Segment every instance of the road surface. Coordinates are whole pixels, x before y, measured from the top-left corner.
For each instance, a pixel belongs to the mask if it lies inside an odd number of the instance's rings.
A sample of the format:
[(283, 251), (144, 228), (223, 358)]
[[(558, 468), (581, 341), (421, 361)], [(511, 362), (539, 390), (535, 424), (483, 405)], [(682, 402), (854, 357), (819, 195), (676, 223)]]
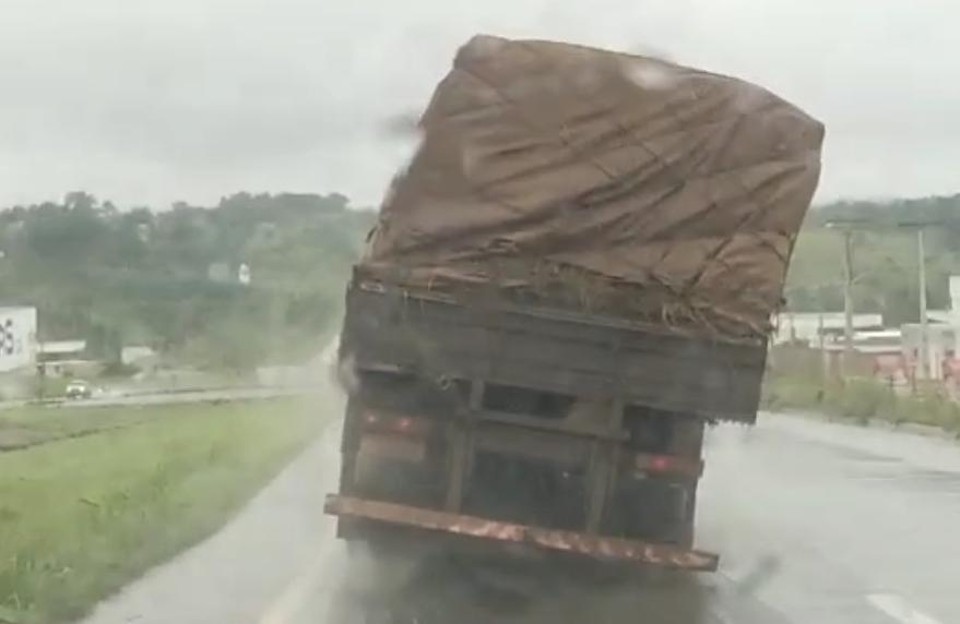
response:
[(66, 400), (55, 404), (59, 408), (79, 408), (160, 405), (228, 401), (242, 401), (268, 399), (303, 394), (305, 390), (297, 388), (238, 388), (231, 388), (169, 392), (156, 392), (111, 396), (106, 396), (75, 400)]
[[(531, 594), (551, 599), (523, 603), (464, 582), (458, 570), (426, 566), (414, 573), (421, 580), (402, 602), (389, 602), (394, 622), (556, 622), (657, 622), (684, 624), (946, 624), (960, 621), (960, 536), (960, 446), (946, 440), (872, 429), (864, 429), (780, 415), (764, 415), (758, 428), (720, 427), (711, 432), (707, 452), (707, 473), (702, 486), (699, 546), (723, 553), (722, 572), (693, 582), (653, 578), (640, 585), (576, 584), (560, 579), (541, 579)], [(341, 544), (332, 538), (332, 522), (322, 514), (323, 495), (334, 488), (338, 458), (335, 417), (324, 434), (219, 534), (152, 572), (100, 606), (83, 624), (154, 624), (334, 624), (360, 622), (358, 606), (344, 593), (344, 578), (365, 578), (367, 571), (348, 562)], [(327, 396), (317, 413), (338, 414), (340, 401)]]
[(87, 399), (56, 399), (40, 404), (25, 400), (0, 402), (0, 411), (23, 408), (31, 405), (55, 409), (163, 405), (177, 404), (259, 400), (306, 394), (308, 390), (301, 388), (245, 387), (214, 389), (199, 389), (184, 391), (160, 391), (125, 394), (107, 394)]

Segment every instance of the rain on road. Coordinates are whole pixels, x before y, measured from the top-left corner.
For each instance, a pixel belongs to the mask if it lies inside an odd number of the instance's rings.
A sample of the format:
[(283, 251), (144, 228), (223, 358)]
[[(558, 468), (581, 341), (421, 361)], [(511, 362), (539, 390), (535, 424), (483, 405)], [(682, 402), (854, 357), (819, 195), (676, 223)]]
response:
[[(960, 446), (942, 439), (876, 429), (864, 429), (792, 416), (763, 414), (757, 427), (723, 426), (711, 431), (706, 452), (707, 469), (701, 488), (698, 546), (722, 553), (721, 573), (683, 582), (656, 579), (642, 585), (597, 586), (541, 578), (537, 595), (549, 598), (512, 610), (485, 611), (476, 605), (490, 596), (479, 596), (458, 579), (456, 570), (434, 570), (394, 613), (393, 622), (622, 622), (645, 621), (684, 624), (941, 624), (960, 621), (960, 597), (954, 589), (960, 574), (960, 543), (955, 534), (960, 511)], [(333, 522), (322, 513), (324, 493), (334, 490), (338, 459), (336, 421), (342, 401), (328, 398), (317, 407), (331, 423), (322, 436), (218, 534), (144, 577), (98, 607), (83, 624), (167, 623), (332, 624), (362, 622), (355, 604), (342, 598), (343, 577), (363, 573), (348, 565), (342, 544), (333, 538)]]

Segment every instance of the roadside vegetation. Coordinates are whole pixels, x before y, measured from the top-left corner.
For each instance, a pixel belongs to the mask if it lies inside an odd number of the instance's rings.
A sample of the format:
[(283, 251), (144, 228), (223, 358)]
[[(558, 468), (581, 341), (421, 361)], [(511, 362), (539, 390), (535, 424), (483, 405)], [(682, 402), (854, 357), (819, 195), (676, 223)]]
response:
[[(338, 194), (233, 194), (213, 206), (195, 206), (179, 201), (168, 209), (154, 211), (143, 207), (120, 207), (84, 192), (72, 192), (61, 201), (0, 210), (0, 303), (37, 306), (39, 340), (80, 339), (88, 341), (85, 357), (118, 367), (122, 346), (149, 345), (167, 362), (217, 371), (247, 372), (263, 364), (298, 363), (319, 352), (341, 306), (343, 287), (376, 214), (350, 206), (347, 198)], [(249, 280), (239, 278), (245, 265)]]
[(26, 423), (33, 430), (57, 437), (87, 427), (118, 427), (83, 437), (67, 438), (21, 450), (0, 453), (0, 622), (63, 622), (79, 617), (94, 604), (148, 569), (217, 530), (234, 513), (314, 437), (321, 425), (318, 415), (301, 401), (290, 399), (230, 404), (152, 407), (137, 409), (66, 410), (5, 416), (5, 423)]
[[(928, 223), (926, 242), (927, 301), (931, 310), (949, 307), (948, 281), (950, 275), (960, 274), (960, 195), (884, 201), (838, 201), (811, 210), (797, 241), (785, 287), (786, 308), (795, 312), (838, 312), (844, 309), (844, 237), (827, 225), (832, 222), (850, 222), (853, 230), (853, 273), (852, 298), (855, 313), (880, 313), (884, 326), (894, 328), (919, 321), (919, 295), (917, 283), (917, 246), (915, 229), (900, 227), (899, 223)], [(768, 409), (791, 409), (815, 411), (836, 418), (862, 423), (877, 420), (893, 424), (914, 423), (932, 426), (960, 434), (960, 405), (944, 396), (938, 388), (920, 388), (911, 396), (898, 395), (892, 388), (868, 378), (826, 379), (821, 375), (799, 372), (804, 366), (769, 372), (764, 382), (763, 405)]]
[[(70, 374), (123, 393), (257, 384), (259, 367), (308, 362), (328, 343), (342, 305), (344, 286), (376, 214), (354, 208), (343, 195), (239, 193), (223, 198), (215, 206), (196, 206), (181, 202), (157, 212), (144, 207), (120, 207), (84, 192), (72, 192), (59, 201), (0, 210), (0, 300), (5, 306), (30, 305), (38, 307), (38, 340), (85, 340), (86, 350), (77, 359), (96, 362), (102, 372), (40, 375), (33, 367), (2, 378), (5, 399), (62, 398)], [(63, 408), (37, 404), (0, 411), (0, 623), (53, 623), (73, 620), (132, 579), (217, 530), (313, 438), (322, 423), (298, 398), (243, 403)], [(122, 348), (145, 345), (153, 351), (143, 369), (123, 363)]]
[(20, 449), (52, 442), (66, 438), (77, 437), (140, 424), (171, 415), (171, 406), (132, 406), (121, 409), (114, 407), (90, 408), (53, 408), (34, 406), (27, 406), (20, 408), (0, 411), (0, 452)]
[(866, 424), (874, 420), (896, 425), (910, 423), (935, 427), (960, 436), (960, 404), (931, 390), (919, 389), (915, 396), (900, 396), (890, 387), (869, 379), (851, 379), (844, 383), (838, 380), (823, 380), (801, 375), (768, 375), (764, 381), (762, 407), (768, 410), (809, 410), (860, 424)]
[(896, 225), (903, 222), (932, 224), (926, 228), (927, 299), (930, 309), (943, 309), (949, 306), (948, 279), (951, 274), (960, 274), (960, 195), (884, 201), (839, 201), (815, 208), (809, 212), (795, 248), (785, 289), (788, 310), (799, 312), (842, 311), (844, 303), (843, 238), (839, 232), (826, 226), (832, 221), (850, 221), (854, 223), (853, 250), (854, 283), (852, 290), (854, 310), (859, 313), (880, 313), (886, 326), (894, 327), (919, 321), (917, 274), (917, 246), (915, 229)]

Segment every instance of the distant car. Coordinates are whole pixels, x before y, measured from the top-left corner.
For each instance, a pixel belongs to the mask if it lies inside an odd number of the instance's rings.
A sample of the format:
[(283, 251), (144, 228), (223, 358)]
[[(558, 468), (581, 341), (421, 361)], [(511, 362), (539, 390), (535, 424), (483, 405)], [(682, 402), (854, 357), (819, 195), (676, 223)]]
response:
[(81, 399), (90, 398), (92, 395), (92, 389), (86, 381), (82, 380), (72, 380), (67, 386), (65, 390), (65, 394), (68, 399)]

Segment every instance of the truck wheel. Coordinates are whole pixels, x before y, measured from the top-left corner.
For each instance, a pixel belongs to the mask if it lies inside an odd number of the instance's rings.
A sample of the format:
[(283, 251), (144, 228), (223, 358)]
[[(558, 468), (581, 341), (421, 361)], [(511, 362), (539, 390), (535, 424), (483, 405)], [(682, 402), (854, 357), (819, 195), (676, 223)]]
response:
[(675, 540), (677, 545), (683, 548), (692, 548), (694, 543), (694, 538), (695, 528), (693, 519), (691, 518), (682, 523), (678, 528), (677, 535)]
[(339, 486), (339, 490), (343, 494), (349, 495), (353, 493), (356, 473), (356, 453), (345, 452), (341, 454), (341, 460)]
[(694, 543), (695, 531), (696, 499), (697, 487), (697, 482), (686, 488), (685, 516), (679, 525), (676, 537), (676, 545), (686, 548), (692, 548)]

